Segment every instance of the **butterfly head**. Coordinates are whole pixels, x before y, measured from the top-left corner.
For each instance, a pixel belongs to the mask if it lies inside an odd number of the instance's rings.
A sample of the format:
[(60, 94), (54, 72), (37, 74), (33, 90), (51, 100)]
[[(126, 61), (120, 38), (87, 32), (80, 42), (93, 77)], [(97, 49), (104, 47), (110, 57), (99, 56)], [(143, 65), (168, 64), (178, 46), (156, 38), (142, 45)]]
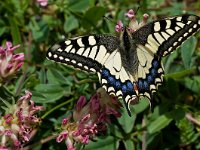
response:
[(130, 27), (124, 26), (122, 22), (120, 21), (119, 20), (115, 28), (117, 33), (118, 31), (120, 34), (120, 39), (123, 41), (128, 41), (131, 39), (129, 39), (131, 36), (131, 34), (133, 31)]

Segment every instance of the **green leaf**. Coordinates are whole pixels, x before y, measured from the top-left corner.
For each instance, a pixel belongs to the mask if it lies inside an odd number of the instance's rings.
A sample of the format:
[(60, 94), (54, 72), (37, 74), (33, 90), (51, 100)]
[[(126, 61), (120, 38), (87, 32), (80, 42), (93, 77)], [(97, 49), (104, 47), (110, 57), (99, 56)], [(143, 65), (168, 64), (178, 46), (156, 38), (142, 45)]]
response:
[(48, 25), (42, 20), (41, 19), (38, 23), (35, 19), (36, 18), (32, 18), (30, 23), (29, 24), (29, 28), (31, 29), (33, 37), (34, 40), (38, 42), (44, 41), (48, 35), (49, 31)]
[(40, 84), (35, 87), (35, 91), (31, 92), (33, 93), (33, 97), (32, 98), (35, 102), (46, 103), (53, 102), (60, 99), (60, 98), (64, 96), (65, 92), (64, 89), (57, 84)]
[(179, 15), (181, 14), (184, 7), (184, 4), (182, 3), (175, 3), (173, 6), (168, 8), (167, 6), (165, 10), (169, 12), (166, 14), (170, 14), (171, 16), (174, 15), (172, 16)]
[(12, 93), (8, 90), (6, 86), (1, 85), (1, 82), (0, 84), (0, 92), (1, 90), (0, 94), (0, 98), (7, 99), (12, 97), (13, 95), (13, 93)]
[(124, 137), (124, 133), (120, 127), (122, 127), (113, 123), (111, 124), (108, 125), (109, 134), (110, 132), (112, 136), (113, 135), (116, 137), (123, 139)]
[(102, 149), (109, 150), (114, 150), (118, 149), (119, 144), (118, 139), (117, 141), (114, 137), (110, 136), (107, 136), (103, 138), (99, 138), (98, 137), (97, 142), (92, 142), (92, 141), (87, 145), (85, 146), (84, 150), (104, 150)]
[(150, 134), (152, 134), (156, 132), (158, 132), (162, 129), (166, 127), (173, 119), (172, 118), (168, 118), (166, 115), (163, 115), (159, 116), (156, 120), (151, 123), (149, 124), (151, 125), (148, 125), (147, 129)]
[(147, 145), (146, 149), (149, 150), (153, 150), (158, 149), (159, 142), (163, 139), (162, 138), (161, 134), (157, 132), (158, 133), (150, 134), (149, 133), (147, 140), (146, 138), (147, 142), (146, 140)]
[(68, 77), (64, 77), (62, 73), (57, 69), (49, 68), (51, 69), (47, 70), (47, 78), (50, 84), (51, 83), (55, 83), (53, 84), (57, 83), (61, 84), (72, 85), (72, 82), (70, 80), (66, 80), (70, 78)]
[(76, 73), (76, 76), (80, 79), (88, 79), (88, 74), (84, 72), (80, 71)]
[(158, 117), (157, 118), (157, 119), (150, 123), (147, 127), (148, 132), (151, 134), (156, 133), (154, 132), (159, 132), (159, 131), (167, 126), (173, 119), (175, 120), (179, 120), (183, 118), (184, 116), (184, 111), (181, 109), (177, 109), (170, 112), (166, 113), (165, 114)]
[(188, 77), (184, 79), (184, 84), (187, 88), (196, 93), (199, 94), (200, 88), (200, 77), (198, 76), (193, 76), (195, 77), (190, 78), (192, 77)]
[(130, 133), (132, 130), (133, 129), (136, 117), (136, 115), (134, 114), (132, 114), (131, 118), (128, 114), (126, 109), (122, 109), (121, 114), (122, 112), (122, 116), (119, 118), (118, 119), (119, 123), (126, 133)]
[(42, 67), (40, 72), (38, 73), (39, 75), (40, 84), (41, 83), (43, 84), (46, 83), (47, 79), (46, 78), (46, 72), (44, 67)]
[(82, 25), (85, 29), (89, 29), (91, 26), (96, 27), (98, 23), (98, 21), (103, 19), (104, 13), (105, 15), (106, 9), (104, 7), (96, 6), (91, 8), (85, 13), (85, 14), (83, 18), (83, 22)]
[(126, 150), (134, 150), (135, 149), (135, 145), (133, 141), (134, 140), (129, 139), (124, 141), (123, 140)]
[(79, 27), (78, 21), (74, 16), (70, 16), (65, 20), (64, 25), (64, 30), (66, 33), (70, 32), (75, 29)]
[(83, 84), (79, 86), (80, 85), (75, 85), (77, 89), (76, 92), (77, 93), (84, 93), (89, 87), (89, 83), (84, 83), (86, 84)]
[(90, 0), (71, 0), (68, 6), (68, 10), (69, 9), (74, 12), (83, 12), (87, 10), (89, 6), (90, 2)]
[(174, 52), (169, 55), (170, 56), (164, 57), (163, 61), (164, 59), (164, 64), (165, 72), (168, 73), (170, 72), (170, 68), (172, 64), (172, 63), (178, 56), (178, 50), (175, 50)]
[[(21, 44), (22, 42), (21, 35), (20, 34), (19, 27), (17, 25), (17, 20), (16, 22), (15, 18), (9, 18), (10, 25), (11, 29), (11, 32), (12, 38), (14, 42), (13, 44), (16, 45), (17, 44)], [(21, 52), (21, 49), (17, 49), (17, 52)]]
[(192, 69), (188, 69), (174, 73), (171, 73), (164, 76), (164, 78), (169, 79), (167, 78), (180, 79), (194, 73), (196, 70), (196, 68)]
[(21, 4), (21, 8), (23, 12), (24, 14), (27, 9), (29, 5), (29, 1), (23, 1), (19, 4)]
[(139, 113), (144, 111), (144, 110), (150, 106), (150, 104), (149, 99), (145, 98), (140, 98), (140, 99), (139, 103), (135, 105), (131, 105), (130, 107), (132, 114), (139, 114)]
[(196, 47), (197, 41), (197, 39), (193, 36), (187, 40), (182, 44), (181, 49), (181, 54), (184, 66), (186, 67), (184, 68), (190, 68), (191, 66), (192, 61), (192, 57), (194, 53)]
[(6, 31), (6, 27), (1, 27), (0, 25), (0, 36), (2, 36)]
[(49, 92), (53, 92), (62, 91), (62, 87), (61, 89), (60, 85), (54, 84), (38, 84), (35, 88), (37, 91), (44, 92), (44, 93)]
[(185, 111), (181, 108), (177, 108), (179, 109), (176, 109), (170, 112), (169, 115), (170, 116), (175, 120), (178, 121), (184, 118), (185, 118)]
[(32, 95), (32, 100), (36, 102), (41, 103), (47, 102), (48, 104), (48, 100), (46, 96), (40, 92), (35, 91), (31, 91)]
[(168, 92), (169, 90), (170, 96), (171, 94), (174, 99), (178, 96), (179, 92), (180, 94), (178, 83), (171, 78), (170, 77), (167, 83), (168, 87)]

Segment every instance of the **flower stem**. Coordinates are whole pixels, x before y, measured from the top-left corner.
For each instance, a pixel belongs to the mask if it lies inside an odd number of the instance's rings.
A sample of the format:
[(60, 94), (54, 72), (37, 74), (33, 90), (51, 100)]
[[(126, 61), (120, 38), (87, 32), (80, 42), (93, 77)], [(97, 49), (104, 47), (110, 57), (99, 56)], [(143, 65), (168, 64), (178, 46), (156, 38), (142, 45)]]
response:
[(67, 104), (75, 100), (73, 99), (75, 98), (73, 98), (69, 99), (69, 100), (62, 103), (58, 105), (52, 109), (46, 112), (41, 118), (43, 119), (53, 112), (54, 111)]
[[(144, 129), (142, 136), (142, 150), (146, 150), (146, 131)], [(146, 126), (146, 122), (144, 117), (143, 116), (142, 123), (142, 127)]]
[(186, 113), (185, 117), (191, 122), (199, 127), (200, 127), (200, 122), (196, 119), (193, 117), (192, 116), (190, 113)]

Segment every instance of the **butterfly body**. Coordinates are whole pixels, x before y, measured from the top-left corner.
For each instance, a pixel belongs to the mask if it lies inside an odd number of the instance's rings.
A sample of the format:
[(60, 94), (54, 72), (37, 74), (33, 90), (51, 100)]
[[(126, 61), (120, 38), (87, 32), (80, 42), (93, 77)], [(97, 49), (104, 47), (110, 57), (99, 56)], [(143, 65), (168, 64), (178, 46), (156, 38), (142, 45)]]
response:
[[(121, 58), (122, 66), (124, 66), (125, 70), (131, 74), (134, 75), (136, 75), (138, 71), (138, 65), (139, 63), (136, 49), (137, 47), (135, 39), (133, 39), (132, 34), (129, 30), (125, 28), (122, 32), (120, 36), (120, 46), (118, 47)], [(134, 76), (134, 78), (137, 78), (137, 76)]]
[(47, 53), (47, 58), (54, 61), (70, 65), (88, 72), (93, 72), (97, 73), (103, 88), (105, 88), (108, 93), (124, 99), (127, 109), (130, 101), (137, 102), (138, 100), (138, 96), (145, 96), (151, 99), (151, 93), (156, 90), (157, 86), (162, 83), (164, 71), (161, 62), (162, 57), (169, 54), (184, 42), (189, 37), (200, 29), (200, 17), (193, 15), (185, 15), (154, 21), (140, 28), (134, 32), (132, 32), (126, 28), (124, 28), (119, 36), (103, 35), (92, 35), (79, 37), (72, 39), (66, 40), (55, 45), (50, 48)]

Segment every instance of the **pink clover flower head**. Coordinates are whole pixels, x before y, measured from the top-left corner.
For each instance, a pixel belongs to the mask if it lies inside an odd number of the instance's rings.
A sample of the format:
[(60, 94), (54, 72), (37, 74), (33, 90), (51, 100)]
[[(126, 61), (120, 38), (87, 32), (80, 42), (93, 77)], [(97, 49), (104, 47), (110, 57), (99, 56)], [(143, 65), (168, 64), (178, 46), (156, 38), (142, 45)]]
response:
[(23, 143), (30, 140), (31, 136), (31, 134), (34, 129), (40, 122), (40, 118), (39, 118), (34, 114), (43, 109), (43, 107), (41, 106), (35, 106), (33, 101), (31, 99), (32, 95), (30, 92), (26, 91), (24, 96), (23, 96), (18, 100), (16, 104), (10, 104), (6, 103), (7, 107), (5, 111), (5, 115), (0, 117), (0, 148), (10, 149), (12, 147), (13, 148), (19, 149), (23, 147), (22, 143)]
[(121, 32), (123, 29), (123, 24), (121, 20), (120, 19), (117, 23), (117, 25), (115, 27), (115, 31), (117, 32)]
[[(125, 16), (130, 19), (129, 26), (127, 28), (130, 33), (132, 33), (139, 29), (146, 24), (149, 17), (149, 16), (148, 14), (144, 14), (143, 17), (143, 19), (140, 23), (138, 22), (136, 17), (137, 17), (135, 13), (131, 8), (126, 14), (125, 12)], [(115, 28), (116, 32), (121, 32), (123, 28), (121, 28), (121, 23), (122, 25), (121, 21), (120, 23), (118, 22)]]
[(125, 16), (131, 19), (131, 18), (135, 17), (135, 13), (131, 8), (126, 14), (125, 12)]
[(43, 6), (47, 6), (48, 2), (48, 0), (38, 0), (36, 1), (40, 4), (38, 5), (45, 7)]
[(136, 18), (136, 14), (135, 16), (134, 14), (132, 18), (128, 18), (130, 19), (129, 26), (129, 27), (132, 31), (133, 32), (134, 32), (139, 29), (146, 24), (149, 17), (149, 15), (148, 14), (144, 14), (143, 17), (143, 19), (139, 24)]
[(24, 54), (22, 53), (14, 54), (14, 50), (20, 47), (20, 45), (17, 45), (13, 47), (11, 42), (6, 42), (6, 44), (5, 48), (1, 46), (0, 47), (0, 82), (1, 82), (6, 78), (16, 73), (22, 66), (24, 62)]
[(97, 91), (97, 95), (96, 97), (92, 97), (90, 102), (91, 104), (91, 109), (92, 109), (98, 106), (99, 108), (95, 110), (92, 110), (101, 116), (104, 115), (106, 116), (105, 120), (102, 120), (102, 122), (110, 122), (109, 119), (109, 115), (111, 115), (111, 114), (115, 116), (116, 117), (121, 117), (121, 113), (119, 111), (120, 107), (122, 107), (121, 103), (119, 103), (118, 99), (115, 97), (108, 95), (104, 88), (99, 88)]
[(67, 146), (67, 149), (73, 149), (75, 150), (75, 143), (79, 142), (80, 143), (84, 144), (88, 144), (90, 140), (94, 138), (95, 137), (97, 133), (102, 132), (106, 130), (106, 123), (110, 123), (110, 118), (109, 118), (111, 114), (117, 117), (121, 116), (120, 112), (118, 111), (121, 106), (121, 105), (117, 100), (117, 99), (110, 96), (109, 96), (103, 88), (99, 88), (101, 89), (98, 89), (96, 94), (95, 94), (91, 97), (89, 102), (87, 102), (85, 97), (81, 96), (77, 102), (75, 109), (71, 117), (63, 119), (61, 128), (63, 129), (55, 141), (60, 142), (64, 140)]
[(0, 150), (9, 150), (9, 149), (4, 147), (0, 147)]
[(139, 24), (140, 27), (144, 26), (146, 23), (147, 25), (147, 23), (149, 16), (149, 15), (145, 13), (144, 15), (143, 13), (143, 19)]
[(84, 106), (86, 103), (86, 98), (83, 96), (81, 96), (78, 101), (76, 107), (76, 111), (81, 111), (81, 110)]

